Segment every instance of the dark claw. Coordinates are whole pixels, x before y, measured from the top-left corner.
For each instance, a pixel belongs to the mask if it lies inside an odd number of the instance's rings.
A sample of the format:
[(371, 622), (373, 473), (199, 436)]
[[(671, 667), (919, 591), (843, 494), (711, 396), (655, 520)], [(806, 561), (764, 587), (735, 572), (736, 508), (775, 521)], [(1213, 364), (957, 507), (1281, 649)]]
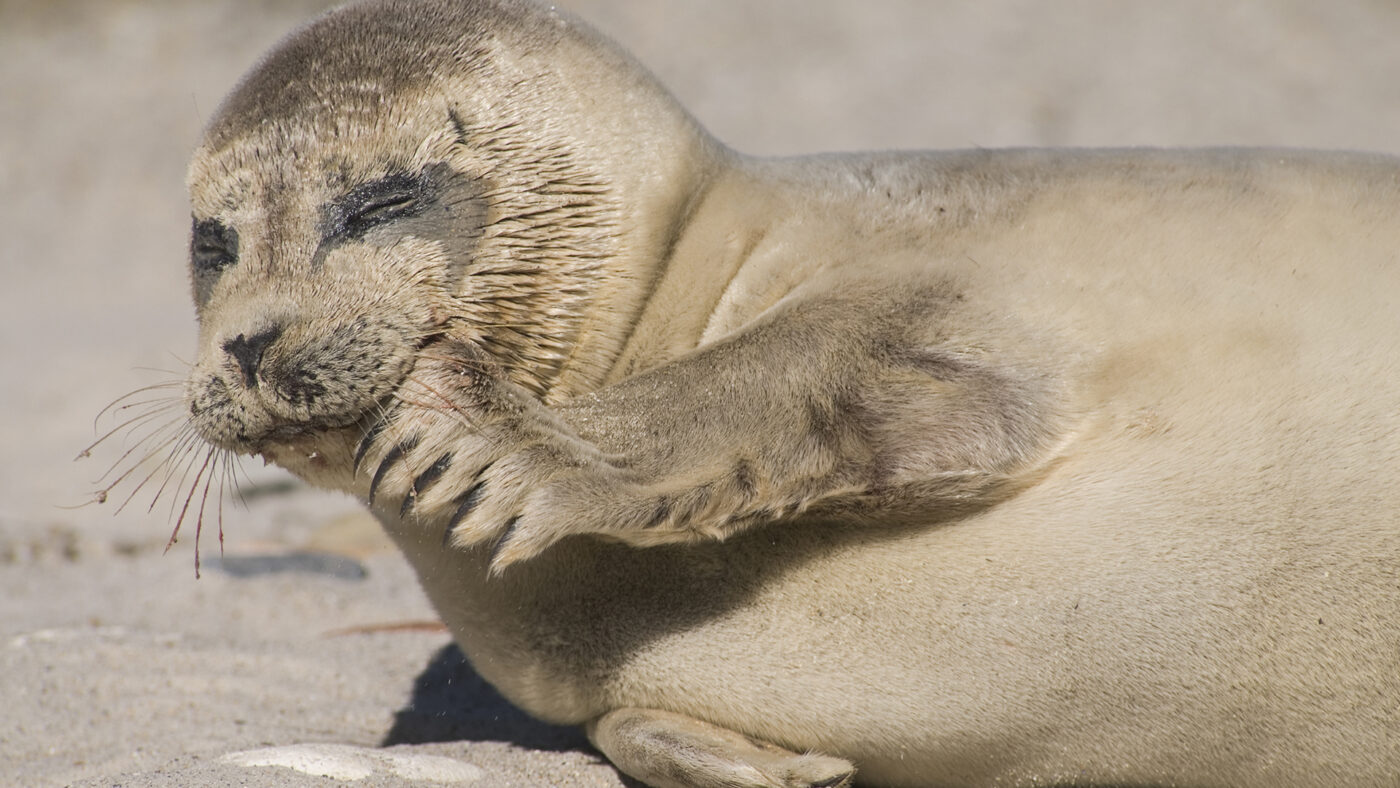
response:
[(403, 500), (399, 514), (401, 518), (406, 515), (419, 495), (440, 478), (451, 465), (452, 457), (450, 453), (442, 456), (413, 480), (410, 491)]
[(443, 542), (444, 547), (448, 544), (451, 534), (460, 523), (475, 507), (479, 501), (486, 481), (479, 481), (464, 494), (457, 499), (459, 503), (444, 533)]
[(353, 472), (358, 473), (358, 470), (365, 456), (373, 443), (384, 430), (387, 426), (387, 421), (381, 420), (371, 425), (365, 433), (357, 447), (352, 468)]
[(492, 549), (491, 564), (494, 566), (502, 550), (510, 540), (514, 532), (516, 526), (522, 515), (516, 515), (509, 519), (504, 526), (502, 535), (497, 540)]
[(415, 437), (401, 442), (394, 446), (386, 455), (381, 462), (372, 479), (368, 494), (368, 503), (372, 506), (374, 502), (377, 489), (384, 476), (391, 466), (402, 458), (404, 454), (412, 450), (418, 444), (419, 439)]
[(812, 783), (812, 788), (842, 788), (847, 785), (854, 773), (853, 771), (848, 771), (817, 783)]

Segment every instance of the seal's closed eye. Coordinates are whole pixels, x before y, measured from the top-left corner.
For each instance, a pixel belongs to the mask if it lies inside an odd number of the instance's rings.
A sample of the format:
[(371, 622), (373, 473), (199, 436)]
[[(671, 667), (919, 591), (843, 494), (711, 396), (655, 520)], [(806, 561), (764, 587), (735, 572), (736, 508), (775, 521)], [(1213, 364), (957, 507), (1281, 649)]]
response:
[(432, 202), (432, 195), (427, 178), (421, 174), (396, 173), (358, 187), (326, 207), (323, 232), (326, 239), (347, 240), (362, 238), (367, 232), (381, 225), (418, 214)]

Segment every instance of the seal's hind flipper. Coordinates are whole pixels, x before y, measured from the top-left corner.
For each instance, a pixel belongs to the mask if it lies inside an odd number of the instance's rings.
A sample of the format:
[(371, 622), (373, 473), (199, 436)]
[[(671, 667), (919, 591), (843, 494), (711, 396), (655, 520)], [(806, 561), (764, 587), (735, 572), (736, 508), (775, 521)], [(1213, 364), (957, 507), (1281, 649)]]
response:
[(856, 769), (846, 760), (814, 754), (799, 754), (690, 717), (653, 709), (623, 708), (608, 713), (586, 725), (589, 740), (623, 772), (656, 788), (842, 788), (850, 784)]

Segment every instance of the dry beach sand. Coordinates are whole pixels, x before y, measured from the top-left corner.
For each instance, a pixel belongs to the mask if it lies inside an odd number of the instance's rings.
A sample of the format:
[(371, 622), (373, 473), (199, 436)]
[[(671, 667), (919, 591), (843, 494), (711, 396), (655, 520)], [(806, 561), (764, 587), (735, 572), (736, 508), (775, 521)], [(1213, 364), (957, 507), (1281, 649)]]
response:
[[(109, 445), (78, 464), (71, 459), (94, 438), (93, 416), (120, 393), (177, 377), (195, 336), (183, 262), (188, 226), (182, 171), (202, 123), (239, 74), (288, 28), (328, 4), (311, 0), (208, 2), (100, 0), (0, 0), (0, 532), (0, 786), (377, 785), (626, 786), (574, 731), (535, 723), (509, 707), (458, 661), (409, 572), (350, 501), (305, 489), (257, 462), (246, 462), (246, 504), (224, 503), (225, 559), (212, 529), (203, 533), (203, 579), (194, 579), (192, 531), (164, 556), (171, 502), (142, 495), (116, 515), (117, 502), (80, 507), (121, 447)], [(574, 0), (561, 2), (624, 42), (721, 138), (748, 153), (789, 154), (842, 149), (1032, 145), (1275, 145), (1400, 151), (1400, 3), (1389, 0), (1239, 2), (1106, 0), (941, 2), (930, 0)]]

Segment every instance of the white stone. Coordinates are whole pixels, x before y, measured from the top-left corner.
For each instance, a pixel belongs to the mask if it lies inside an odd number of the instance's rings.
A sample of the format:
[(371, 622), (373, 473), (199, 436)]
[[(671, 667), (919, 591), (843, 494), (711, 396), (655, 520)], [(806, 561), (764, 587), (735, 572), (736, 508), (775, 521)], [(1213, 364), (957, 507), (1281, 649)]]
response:
[(349, 782), (362, 780), (376, 776), (396, 776), (404, 779), (451, 784), (473, 783), (486, 775), (478, 766), (441, 756), (379, 750), (342, 744), (301, 744), (229, 753), (221, 757), (222, 762), (245, 767), (283, 767), (307, 774)]

